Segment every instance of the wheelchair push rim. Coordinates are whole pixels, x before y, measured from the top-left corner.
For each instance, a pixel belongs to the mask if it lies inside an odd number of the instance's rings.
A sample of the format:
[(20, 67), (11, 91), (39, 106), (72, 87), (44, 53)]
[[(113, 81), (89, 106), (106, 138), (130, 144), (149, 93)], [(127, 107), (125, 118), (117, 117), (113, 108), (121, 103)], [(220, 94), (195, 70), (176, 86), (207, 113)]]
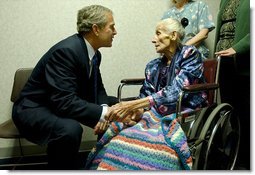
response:
[(224, 103), (217, 106), (208, 117), (199, 137), (199, 140), (201, 140), (200, 144), (197, 148), (196, 153), (196, 157), (194, 161), (194, 169), (212, 169), (216, 170), (227, 169), (233, 170), (236, 161), (237, 155), (239, 149), (240, 135), (240, 124), (238, 118), (233, 116), (232, 113), (233, 107), (228, 104)]

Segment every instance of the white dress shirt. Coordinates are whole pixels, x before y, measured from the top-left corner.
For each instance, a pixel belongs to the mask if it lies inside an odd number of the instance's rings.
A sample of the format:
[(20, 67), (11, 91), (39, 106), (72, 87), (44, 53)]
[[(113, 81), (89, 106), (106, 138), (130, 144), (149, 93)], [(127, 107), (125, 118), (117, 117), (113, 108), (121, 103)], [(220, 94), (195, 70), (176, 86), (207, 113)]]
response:
[[(89, 78), (91, 76), (92, 64), (93, 66), (92, 61), (92, 59), (94, 56), (96, 52), (89, 42), (84, 38), (87, 48), (89, 58), (90, 62), (89, 60), (90, 68)], [(108, 111), (108, 106), (109, 105), (105, 104), (100, 105), (103, 107), (102, 113), (101, 114), (100, 121), (105, 121), (104, 117)]]

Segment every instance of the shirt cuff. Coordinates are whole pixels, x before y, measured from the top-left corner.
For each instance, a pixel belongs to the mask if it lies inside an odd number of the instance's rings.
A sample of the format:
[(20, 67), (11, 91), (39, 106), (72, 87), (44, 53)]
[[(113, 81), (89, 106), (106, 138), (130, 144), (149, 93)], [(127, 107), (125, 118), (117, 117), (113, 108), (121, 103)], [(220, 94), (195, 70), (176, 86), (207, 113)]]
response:
[(104, 122), (105, 120), (105, 115), (107, 114), (108, 110), (108, 105), (104, 104), (100, 105), (103, 107), (102, 114), (101, 112), (100, 122)]
[(152, 96), (148, 96), (149, 100), (150, 106), (151, 107), (155, 105), (155, 102)]

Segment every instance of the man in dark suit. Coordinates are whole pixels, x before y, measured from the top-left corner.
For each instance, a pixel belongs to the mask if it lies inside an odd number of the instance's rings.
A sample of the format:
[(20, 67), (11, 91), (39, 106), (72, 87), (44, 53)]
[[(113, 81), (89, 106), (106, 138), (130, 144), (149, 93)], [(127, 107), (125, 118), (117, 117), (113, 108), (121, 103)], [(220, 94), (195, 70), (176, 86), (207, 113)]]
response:
[(111, 47), (113, 39), (116, 34), (115, 25), (113, 15), (111, 10), (105, 7), (98, 5), (90, 5), (78, 11), (77, 22), (77, 27), (78, 33), (71, 36), (61, 41), (49, 49), (38, 62), (34, 69), (19, 98), (13, 107), (13, 119), (15, 124), (22, 135), (31, 142), (41, 145), (47, 145), (47, 152), (49, 159), (49, 169), (73, 169), (77, 168), (77, 158), (83, 130), (80, 123), (93, 128), (96, 126), (99, 121), (104, 121), (104, 117), (111, 111), (111, 105), (116, 103), (118, 99), (107, 96), (102, 80), (99, 68), (101, 59), (101, 55), (98, 49), (102, 47)]

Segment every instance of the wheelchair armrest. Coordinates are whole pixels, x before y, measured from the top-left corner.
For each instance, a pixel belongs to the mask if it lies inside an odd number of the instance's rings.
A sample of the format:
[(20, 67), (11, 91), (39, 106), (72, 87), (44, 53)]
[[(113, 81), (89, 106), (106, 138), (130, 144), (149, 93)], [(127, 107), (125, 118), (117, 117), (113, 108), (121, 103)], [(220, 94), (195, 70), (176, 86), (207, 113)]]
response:
[(123, 79), (122, 78), (121, 83), (128, 85), (137, 85), (142, 84), (145, 79), (146, 78), (131, 78), (133, 79), (129, 78), (131, 79)]
[[(146, 78), (130, 78), (126, 79), (122, 79), (120, 82), (120, 86), (119, 84), (117, 96), (119, 100), (120, 102), (122, 98), (121, 95), (123, 86), (128, 85), (142, 85), (145, 79)], [(131, 97), (129, 98), (122, 99), (125, 101), (126, 100), (132, 100), (138, 98), (136, 97)]]
[(215, 90), (219, 88), (219, 84), (213, 83), (205, 83), (201, 84), (197, 84), (191, 85), (184, 87), (183, 88), (181, 92), (179, 93), (179, 97), (176, 104), (176, 109), (177, 117), (178, 117), (180, 122), (182, 123), (183, 122), (183, 118), (181, 118), (181, 107), (183, 95), (186, 93), (192, 93), (204, 91)]
[(197, 84), (191, 85), (184, 87), (183, 86), (183, 91), (186, 92), (196, 92), (201, 91), (214, 90), (218, 88), (219, 88), (219, 84), (213, 83), (206, 83), (202, 84)]

